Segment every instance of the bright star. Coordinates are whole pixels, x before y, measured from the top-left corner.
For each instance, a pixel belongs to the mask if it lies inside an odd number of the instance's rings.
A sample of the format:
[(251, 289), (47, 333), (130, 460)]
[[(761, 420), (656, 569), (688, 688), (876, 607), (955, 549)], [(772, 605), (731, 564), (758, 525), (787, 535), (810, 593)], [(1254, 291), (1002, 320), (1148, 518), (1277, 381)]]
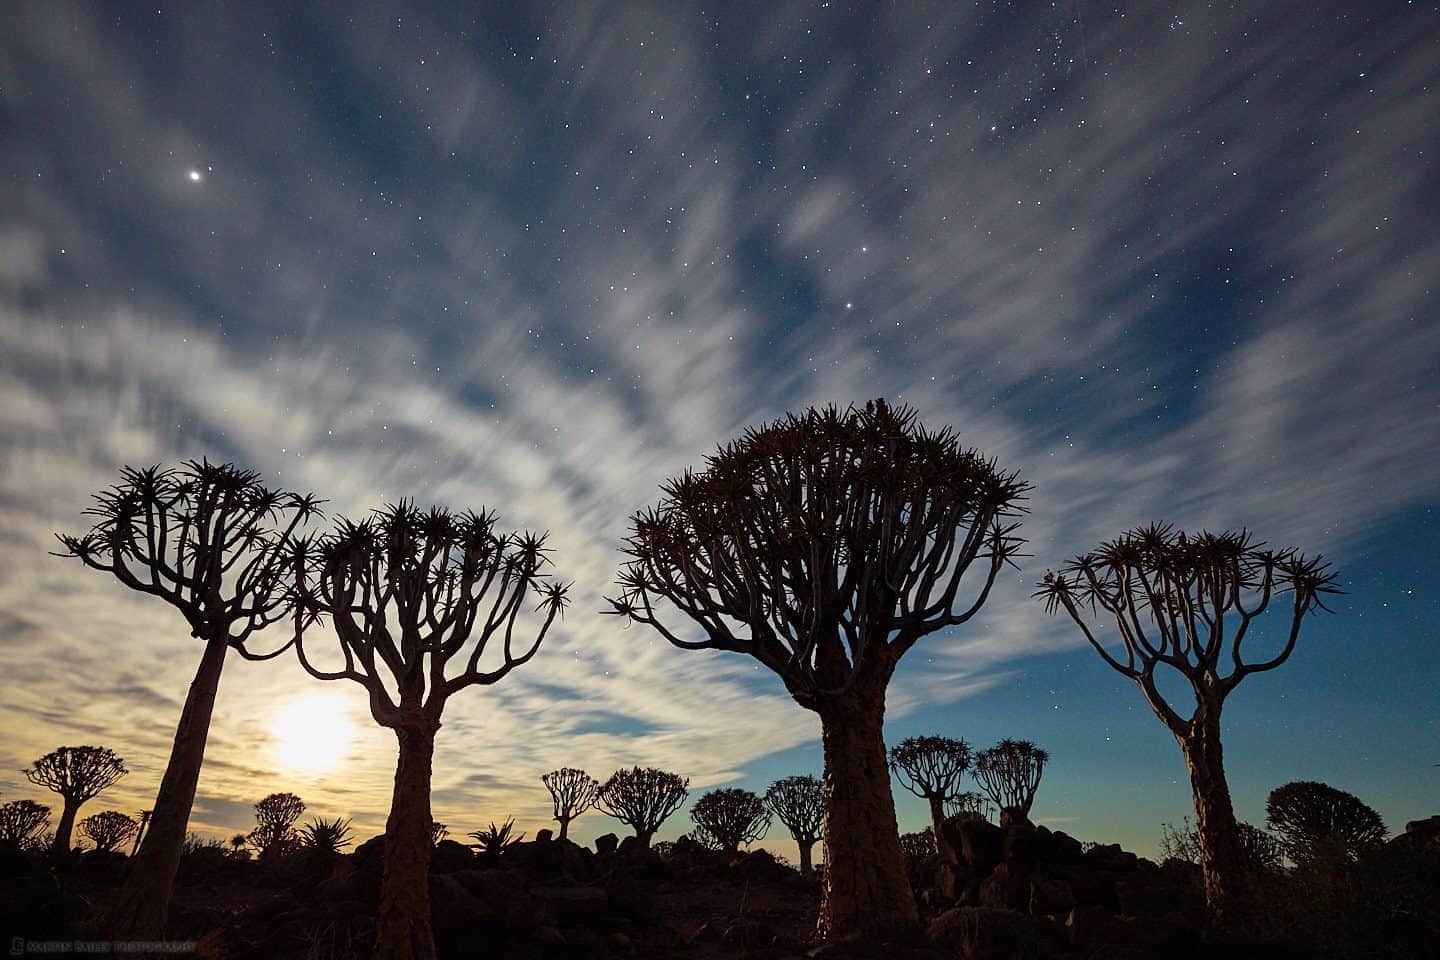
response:
[(202, 173), (197, 169), (191, 169), (188, 173), (188, 177), (193, 182), (198, 182), (202, 180)]

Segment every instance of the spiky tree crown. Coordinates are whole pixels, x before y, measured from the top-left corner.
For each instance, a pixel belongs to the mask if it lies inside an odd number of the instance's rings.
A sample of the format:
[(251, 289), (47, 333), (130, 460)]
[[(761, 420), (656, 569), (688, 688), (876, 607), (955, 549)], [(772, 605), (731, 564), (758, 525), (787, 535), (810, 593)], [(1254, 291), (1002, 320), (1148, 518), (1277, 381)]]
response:
[(959, 792), (960, 778), (971, 764), (971, 750), (964, 740), (938, 736), (908, 737), (891, 748), (889, 758), (891, 768), (904, 788), (913, 794), (924, 799), (947, 800)]
[(1049, 753), (1028, 741), (1007, 739), (976, 755), (974, 769), (976, 779), (999, 808), (1003, 809), (1013, 807), (1028, 815), (1045, 766), (1049, 758)]
[(342, 818), (325, 819), (316, 817), (300, 830), (300, 841), (309, 849), (330, 854), (338, 854), (351, 843), (351, 820)]
[(823, 827), (825, 807), (823, 782), (816, 777), (803, 775), (783, 778), (772, 784), (766, 791), (765, 800), (768, 807), (785, 826), (797, 841), (803, 843), (817, 841)]
[(47, 788), (68, 800), (84, 803), (112, 785), (128, 772), (122, 758), (106, 747), (88, 746), (63, 746), (38, 759), (24, 772), (30, 782)]
[(93, 568), (109, 572), (131, 589), (161, 597), (181, 611), (196, 637), (223, 639), (249, 660), (277, 656), (285, 647), (260, 656), (247, 651), (245, 641), (254, 633), (284, 616), (288, 608), (287, 564), (296, 530), (319, 512), (320, 501), (314, 497), (273, 490), (261, 484), (259, 474), (233, 465), (186, 461), (178, 468), (124, 468), (120, 484), (98, 495), (87, 513), (97, 519), (92, 529), (82, 536), (58, 535), (65, 550), (59, 555), (73, 557)]
[(78, 825), (82, 834), (92, 841), (98, 851), (109, 852), (135, 834), (138, 828), (134, 820), (123, 812), (112, 810), (107, 810), (95, 814), (80, 821)]
[[(453, 513), (438, 507), (423, 512), (407, 500), (384, 508), (358, 523), (341, 517), (334, 532), (315, 543), (301, 543), (295, 552), (297, 624), (297, 651), (303, 667), (319, 679), (350, 679), (367, 687), (375, 720), (390, 727), (400, 722), (400, 702), (412, 699), (437, 717), (449, 695), (471, 684), (491, 684), (533, 657), (550, 626), (566, 605), (567, 585), (542, 576), (549, 562), (544, 535), (498, 532), (493, 512)], [(343, 665), (339, 670), (317, 667), (308, 656), (305, 628), (321, 617), (330, 619), (338, 638)], [(536, 596), (544, 618), (529, 640), (519, 641), (515, 625), (527, 599)], [(491, 666), (485, 656), (498, 636), (504, 660)], [(454, 662), (461, 668), (446, 672)]]
[[(913, 410), (876, 401), (863, 407), (813, 409), (754, 429), (708, 458), (703, 472), (689, 472), (663, 485), (660, 505), (635, 515), (625, 551), (633, 558), (622, 570), (612, 612), (652, 626), (678, 647), (723, 649), (750, 654), (778, 674), (799, 703), (809, 707), (850, 690), (867, 660), (892, 665), (921, 635), (965, 621), (980, 608), (998, 572), (1022, 542), (1013, 534), (1027, 484), (961, 443), (951, 430), (929, 431), (917, 423)], [(703, 640), (684, 639), (659, 620), (655, 604), (664, 599), (703, 630)], [(970, 602), (960, 598), (961, 578), (977, 559), (985, 570)]]
[(16, 800), (0, 804), (0, 839), (22, 846), (36, 834), (48, 825), (51, 811), (48, 806), (29, 800)]
[(596, 807), (607, 815), (615, 818), (635, 829), (638, 834), (651, 834), (683, 804), (688, 795), (688, 779), (656, 768), (637, 767), (615, 771), (598, 790)]
[(1386, 836), (1384, 821), (1377, 812), (1354, 795), (1320, 782), (1300, 781), (1286, 784), (1273, 790), (1267, 800), (1267, 823), (1276, 834), (1282, 849), (1293, 862), (1300, 863), (1328, 851), (1351, 858), (1361, 849), (1382, 842)]
[(722, 849), (735, 850), (742, 844), (747, 844), (763, 838), (767, 832), (771, 822), (770, 814), (762, 798), (748, 790), (728, 788), (715, 790), (702, 795), (691, 810), (691, 817), (698, 828), (708, 831), (716, 840)]
[(571, 819), (583, 813), (594, 804), (600, 785), (596, 780), (583, 770), (566, 767), (544, 774), (541, 778), (552, 798), (556, 818)]

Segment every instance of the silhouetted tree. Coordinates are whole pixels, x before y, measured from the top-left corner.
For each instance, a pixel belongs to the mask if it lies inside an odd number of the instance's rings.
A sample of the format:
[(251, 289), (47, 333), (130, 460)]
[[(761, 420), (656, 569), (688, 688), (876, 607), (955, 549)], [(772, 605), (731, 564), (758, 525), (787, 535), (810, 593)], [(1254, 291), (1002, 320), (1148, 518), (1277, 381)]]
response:
[(432, 821), (430, 834), (432, 847), (448, 837), (449, 833), (447, 825), (444, 823)]
[[(776, 673), (798, 704), (819, 714), (825, 755), (825, 889), (818, 927), (821, 937), (846, 935), (884, 915), (918, 916), (900, 846), (882, 729), (887, 685), (899, 660), (923, 635), (966, 622), (981, 608), (997, 575), (1019, 546), (1012, 521), (1027, 485), (960, 443), (952, 430), (928, 431), (916, 423), (914, 411), (877, 401), (864, 407), (814, 409), (756, 428), (708, 458), (704, 472), (687, 472), (663, 485), (660, 504), (634, 516), (613, 612), (652, 627), (681, 649), (723, 649), (748, 654)], [(655, 604), (664, 600), (701, 629), (702, 637), (687, 638), (662, 621)], [(982, 571), (970, 598), (961, 600), (962, 580), (977, 560)]]
[(254, 654), (245, 645), (260, 630), (286, 614), (288, 597), (284, 576), (291, 534), (319, 510), (316, 499), (272, 490), (261, 485), (259, 475), (229, 464), (189, 461), (177, 469), (124, 469), (119, 485), (98, 495), (88, 514), (97, 519), (92, 530), (81, 536), (60, 535), (65, 554), (110, 574), (130, 589), (161, 598), (178, 609), (204, 650), (182, 710), (171, 753), (154, 805), (154, 816), (120, 892), (101, 926), (118, 939), (159, 940), (162, 934), (202, 763), (216, 694), (227, 651), (233, 650), (246, 659), (266, 659), (282, 651)]
[(300, 841), (304, 847), (317, 853), (335, 855), (351, 844), (351, 820), (341, 818), (328, 819), (322, 818), (313, 818), (311, 822), (305, 825), (300, 832)]
[(1267, 800), (1267, 823), (1278, 836), (1281, 849), (1292, 862), (1300, 864), (1319, 859), (1332, 858), (1351, 860), (1367, 848), (1386, 840), (1385, 824), (1377, 812), (1354, 795), (1320, 782), (1298, 780), (1272, 790)]
[(36, 760), (25, 772), (27, 779), (60, 795), (63, 801), (62, 812), (55, 834), (52, 852), (67, 853), (71, 850), (73, 828), (78, 810), (85, 803), (112, 785), (128, 772), (122, 759), (108, 748), (96, 746), (63, 746)]
[(525, 833), (516, 831), (514, 817), (508, 817), (500, 826), (491, 821), (487, 828), (471, 832), (467, 835), (476, 841), (476, 846), (481, 856), (491, 860), (498, 860), (506, 850), (524, 839)]
[(232, 836), (229, 841), (230, 849), (230, 855), (233, 859), (240, 860), (248, 860), (250, 855), (246, 847), (248, 840), (247, 834), (239, 833)]
[(135, 821), (123, 812), (112, 810), (106, 810), (88, 817), (79, 823), (80, 830), (94, 845), (97, 851), (110, 852), (134, 834), (138, 828)]
[[(1236, 822), (1244, 866), (1249, 875), (1278, 873), (1281, 865), (1281, 849), (1278, 842), (1271, 834), (1248, 823)], [(1176, 828), (1167, 823), (1162, 824), (1161, 855), (1164, 859), (1177, 859), (1200, 866), (1202, 858), (1202, 847), (1198, 833), (1185, 817), (1182, 827)]]
[(771, 816), (763, 800), (751, 791), (735, 788), (726, 788), (711, 791), (701, 796), (691, 810), (691, 818), (694, 823), (714, 836), (722, 851), (731, 855), (736, 854), (742, 844), (748, 844), (763, 838), (768, 831), (771, 821)]
[[(296, 607), (308, 619), (297, 622), (296, 650), (303, 668), (321, 680), (349, 679), (366, 687), (373, 719), (398, 737), (398, 761), (386, 838), (374, 959), (429, 960), (435, 951), (429, 911), (428, 866), (433, 848), (430, 791), (434, 741), (447, 700), (468, 686), (493, 684), (532, 658), (565, 602), (566, 586), (540, 576), (548, 560), (543, 536), (496, 532), (496, 516), (490, 512), (453, 514), (438, 507), (424, 513), (408, 501), (386, 507), (359, 523), (340, 518), (335, 532), (314, 543), (296, 551)], [(317, 666), (307, 652), (308, 623), (320, 616), (330, 620), (343, 662), (332, 668)], [(543, 619), (523, 642), (519, 619), (528, 599), (538, 596)]]
[(297, 795), (281, 792), (268, 795), (254, 805), (257, 825), (247, 837), (247, 842), (256, 852), (257, 859), (272, 860), (292, 850), (298, 845), (299, 837), (293, 826), (305, 809), (305, 804)]
[[(1110, 668), (1133, 680), (1182, 749), (1189, 771), (1203, 856), (1202, 865), (1209, 922), (1220, 927), (1232, 925), (1226, 914), (1244, 912), (1244, 869), (1234, 814), (1224, 770), (1220, 720), (1224, 700), (1246, 676), (1279, 667), (1293, 652), (1305, 616), (1323, 605), (1322, 595), (1335, 592), (1334, 575), (1322, 558), (1308, 559), (1293, 550), (1268, 550), (1245, 532), (1187, 536), (1164, 524), (1132, 530), (1069, 563), (1060, 573), (1048, 572), (1037, 593), (1052, 613), (1063, 609)], [(1289, 627), (1279, 651), (1247, 664), (1241, 652), (1252, 622), (1269, 607), (1273, 597), (1291, 594)], [(1189, 683), (1196, 704), (1187, 716), (1168, 701), (1158, 687), (1156, 669), (1163, 666), (1172, 670)], [(1082, 615), (1085, 609), (1115, 621), (1123, 651), (1119, 659), (1108, 651)]]
[(688, 796), (688, 778), (683, 779), (676, 774), (653, 768), (637, 767), (615, 771), (599, 789), (595, 805), (600, 811), (630, 826), (643, 844), (648, 847), (660, 825), (682, 805)]
[(922, 831), (901, 834), (899, 839), (908, 866), (912, 871), (922, 862), (937, 851), (937, 845), (932, 828), (928, 827)]
[(969, 791), (957, 793), (945, 801), (945, 813), (948, 818), (958, 817), (984, 820), (988, 821), (994, 817), (994, 804), (989, 798), (978, 792)]
[(51, 811), (48, 806), (29, 800), (16, 800), (0, 804), (0, 841), (6, 841), (23, 848), (29, 844), (34, 836), (48, 826)]
[(574, 768), (562, 768), (543, 775), (541, 779), (552, 797), (554, 817), (560, 824), (558, 839), (567, 840), (569, 823), (594, 805), (600, 784), (582, 770)]
[(766, 804), (792, 835), (799, 850), (801, 875), (809, 876), (813, 873), (812, 850), (814, 845), (819, 839), (823, 825), (825, 805), (823, 781), (811, 776), (790, 776), (772, 783), (765, 793)]
[(931, 818), (931, 831), (936, 851), (952, 863), (958, 862), (958, 853), (942, 840), (942, 826), (946, 818), (945, 804), (960, 792), (960, 776), (968, 769), (971, 761), (970, 749), (964, 740), (938, 736), (909, 737), (890, 749), (890, 767), (905, 789), (927, 802)]
[(989, 797), (1001, 811), (1012, 808), (1027, 819), (1049, 754), (1029, 741), (1007, 739), (988, 749), (980, 752), (975, 757), (974, 776)]
[(138, 829), (132, 844), (131, 856), (134, 857), (142, 844), (146, 829), (152, 817), (152, 810), (144, 810), (139, 812), (138, 817)]

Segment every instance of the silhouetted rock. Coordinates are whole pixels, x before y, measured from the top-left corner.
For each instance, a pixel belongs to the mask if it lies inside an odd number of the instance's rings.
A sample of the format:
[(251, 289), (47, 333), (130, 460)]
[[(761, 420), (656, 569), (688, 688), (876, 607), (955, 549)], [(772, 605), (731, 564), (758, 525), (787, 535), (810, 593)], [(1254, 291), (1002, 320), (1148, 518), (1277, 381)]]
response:
[(541, 828), (535, 832), (534, 841), (541, 843), (547, 843), (554, 839), (554, 832), (549, 828)]
[(514, 844), (506, 850), (502, 859), (505, 866), (519, 870), (533, 880), (553, 881), (562, 879), (579, 880), (592, 880), (596, 872), (594, 861), (596, 855), (567, 839), (544, 841), (524, 841)]
[(549, 911), (560, 923), (561, 927), (586, 924), (605, 916), (608, 912), (610, 901), (604, 888), (596, 885), (557, 885), (533, 887), (531, 893), (547, 907)]
[(473, 868), (476, 864), (476, 858), (472, 850), (464, 844), (448, 839), (443, 839), (436, 844), (431, 856), (430, 869), (431, 874), (446, 874)]
[(1440, 850), (1440, 814), (1425, 819), (1407, 822), (1404, 832), (1393, 839), (1390, 843), (1407, 845), (1419, 850)]
[(429, 877), (432, 926), (438, 953), (442, 956), (463, 956), (483, 953), (498, 940), (508, 936), (509, 930), (504, 918), (496, 906), (476, 895), (458, 879), (459, 874), (440, 874)]
[(619, 845), (619, 839), (614, 833), (607, 833), (596, 838), (595, 843), (596, 851), (601, 854), (607, 854), (615, 852)]
[(471, 894), (494, 909), (502, 919), (507, 930), (514, 936), (527, 936), (544, 925), (551, 922), (542, 902), (527, 889), (526, 878), (518, 871), (510, 869), (472, 869), (448, 875)]

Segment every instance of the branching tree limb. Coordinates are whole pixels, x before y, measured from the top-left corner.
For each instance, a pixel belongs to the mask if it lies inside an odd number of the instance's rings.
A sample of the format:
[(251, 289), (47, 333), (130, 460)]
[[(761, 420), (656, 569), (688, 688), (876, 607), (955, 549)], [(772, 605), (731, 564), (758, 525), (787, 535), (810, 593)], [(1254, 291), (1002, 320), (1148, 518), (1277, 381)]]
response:
[(97, 746), (63, 746), (36, 760), (25, 772), (27, 779), (60, 795), (63, 799), (62, 814), (56, 830), (52, 852), (59, 854), (68, 853), (71, 848), (73, 828), (78, 811), (83, 804), (111, 786), (128, 772), (122, 759), (108, 748)]
[[(1246, 676), (1276, 668), (1292, 655), (1305, 617), (1324, 606), (1324, 596), (1338, 592), (1334, 573), (1321, 557), (1307, 558), (1292, 549), (1272, 550), (1254, 541), (1249, 532), (1187, 535), (1167, 525), (1157, 524), (1133, 530), (1079, 557), (1058, 572), (1047, 573), (1037, 593), (1050, 613), (1067, 613), (1097, 654), (1113, 669), (1132, 680), (1181, 747), (1190, 770), (1210, 923), (1220, 929), (1243, 925), (1245, 864), (1223, 765), (1220, 720), (1224, 700)], [(1288, 622), (1268, 654), (1254, 655), (1253, 624), (1278, 600), (1285, 604)], [(1186, 681), (1193, 695), (1194, 708), (1168, 701), (1157, 680), (1166, 670)], [(1113, 622), (1120, 653), (1096, 631), (1089, 618)]]
[[(635, 516), (611, 612), (648, 626), (682, 649), (716, 649), (748, 654), (777, 674), (797, 703), (819, 714), (825, 739), (827, 806), (825, 894), (819, 924), (823, 938), (856, 932), (878, 914), (917, 916), (899, 845), (882, 732), (886, 688), (897, 662), (922, 636), (967, 622), (980, 610), (1001, 570), (1019, 550), (1016, 519), (1028, 485), (961, 443), (951, 429), (923, 429), (912, 411), (878, 401), (863, 407), (814, 409), (754, 429), (708, 458), (703, 472), (688, 472), (663, 484), (660, 504)], [(663, 611), (667, 605), (699, 631), (681, 632)]]
[(964, 740), (936, 736), (909, 737), (890, 749), (889, 759), (891, 770), (904, 788), (916, 796), (927, 801), (932, 821), (931, 832), (937, 852), (952, 862), (958, 862), (958, 852), (950, 849), (942, 837), (942, 826), (945, 819), (944, 804), (960, 792), (960, 779), (971, 763), (970, 749)]
[(8, 842), (18, 847), (25, 848), (35, 835), (44, 830), (48, 825), (51, 811), (49, 807), (30, 800), (17, 800), (0, 804), (0, 841)]
[(568, 839), (568, 827), (571, 821), (594, 805), (600, 784), (584, 771), (576, 768), (562, 768), (543, 775), (541, 779), (552, 797), (554, 817), (560, 824), (558, 839), (563, 840)]

